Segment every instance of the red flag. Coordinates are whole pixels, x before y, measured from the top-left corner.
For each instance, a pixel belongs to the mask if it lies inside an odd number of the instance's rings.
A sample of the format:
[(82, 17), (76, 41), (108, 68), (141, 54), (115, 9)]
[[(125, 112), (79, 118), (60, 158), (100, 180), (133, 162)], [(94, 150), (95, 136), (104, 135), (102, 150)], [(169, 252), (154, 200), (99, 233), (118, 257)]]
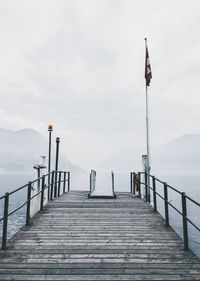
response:
[[(147, 43), (146, 44), (146, 48), (145, 63), (145, 72), (146, 86), (149, 86), (150, 83), (152, 78), (152, 74), (151, 67), (150, 63), (148, 50)], [(145, 40), (146, 42), (146, 39)]]

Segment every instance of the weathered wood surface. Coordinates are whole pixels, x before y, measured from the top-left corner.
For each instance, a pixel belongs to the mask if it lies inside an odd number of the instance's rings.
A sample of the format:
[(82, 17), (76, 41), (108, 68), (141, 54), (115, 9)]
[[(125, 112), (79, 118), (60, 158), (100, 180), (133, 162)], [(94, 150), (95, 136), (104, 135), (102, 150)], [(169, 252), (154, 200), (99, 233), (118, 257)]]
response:
[(9, 249), (0, 253), (0, 280), (107, 280), (200, 280), (200, 260), (190, 251), (184, 252), (183, 243), (171, 228), (166, 228), (163, 220), (149, 205), (139, 198), (133, 198), (131, 194), (118, 194), (117, 199), (87, 199), (87, 192), (79, 192), (71, 191), (50, 203), (33, 221), (31, 226), (23, 228), (8, 244)]

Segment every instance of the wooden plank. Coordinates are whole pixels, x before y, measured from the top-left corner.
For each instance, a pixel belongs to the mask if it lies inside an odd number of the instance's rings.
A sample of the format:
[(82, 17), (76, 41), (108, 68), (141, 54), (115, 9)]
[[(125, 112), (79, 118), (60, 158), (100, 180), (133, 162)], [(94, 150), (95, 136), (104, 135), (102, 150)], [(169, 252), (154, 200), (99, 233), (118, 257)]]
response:
[[(36, 280), (40, 281), (47, 280), (57, 280), (62, 281), (60, 280), (73, 281), (81, 281), (86, 280), (90, 281), (99, 280), (108, 281), (112, 280), (119, 281), (124, 280), (122, 281), (137, 280), (137, 281), (144, 280), (155, 280), (153, 281), (162, 280), (167, 280), (172, 281), (179, 280), (184, 281), (182, 280), (190, 280), (191, 281), (196, 280), (200, 280), (199, 275), (195, 274), (170, 274), (165, 275), (159, 274), (151, 274), (147, 273), (149, 274), (133, 274), (135, 275), (128, 274), (130, 275), (122, 274), (116, 274), (108, 275), (104, 274), (98, 275), (100, 274), (94, 275), (96, 274), (84, 275), (63, 275), (59, 274), (53, 275), (52, 274), (48, 275), (49, 274), (41, 275), (34, 274), (28, 275), (4, 274), (0, 274), (0, 279), (1, 281), (10, 280), (17, 280), (15, 281), (24, 280), (28, 280), (26, 281), (32, 280), (36, 281)], [(190, 275), (189, 279), (187, 275)]]
[(176, 269), (174, 270), (180, 269), (184, 272), (184, 269), (189, 270), (195, 269), (200, 270), (200, 263), (190, 263), (192, 262), (184, 263), (178, 263), (180, 264), (174, 263), (141, 263), (142, 264), (136, 263), (72, 263), (54, 263), (56, 264), (50, 263), (52, 264), (44, 263), (19, 263), (15, 262), (17, 263), (1, 263), (0, 266), (1, 269), (26, 268), (36, 269), (39, 268), (47, 268), (51, 267), (53, 269), (65, 268), (68, 269), (108, 269), (115, 270), (116, 268), (123, 269), (160, 269), (169, 270)]

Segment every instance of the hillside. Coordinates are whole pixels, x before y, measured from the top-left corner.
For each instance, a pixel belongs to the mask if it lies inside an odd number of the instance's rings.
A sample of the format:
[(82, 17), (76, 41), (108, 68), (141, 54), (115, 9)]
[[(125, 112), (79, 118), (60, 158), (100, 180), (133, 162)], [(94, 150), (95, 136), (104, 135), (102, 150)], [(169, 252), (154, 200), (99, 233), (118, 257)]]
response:
[(136, 149), (123, 148), (112, 155), (106, 160), (100, 164), (97, 168), (98, 169), (102, 171), (106, 171), (107, 172), (112, 170), (116, 171), (125, 172), (141, 170), (141, 159), (142, 151), (140, 151)]
[[(6, 174), (21, 173), (21, 174), (32, 173), (34, 164), (40, 163), (40, 155), (48, 156), (48, 140), (44, 138), (36, 131), (32, 129), (26, 129), (15, 131), (0, 129), (0, 173)], [(60, 155), (59, 168), (72, 171), (82, 171), (80, 168), (74, 165), (61, 153)], [(54, 167), (55, 159), (55, 150), (52, 149), (52, 167)]]
[(187, 134), (169, 142), (162, 146), (157, 150), (153, 151), (152, 158), (152, 166), (155, 171), (170, 173), (178, 173), (195, 174), (200, 173), (200, 135)]
[[(191, 174), (200, 174), (200, 135), (187, 134), (180, 137), (165, 144), (159, 148), (151, 150), (151, 159), (152, 173), (158, 173)], [(117, 171), (126, 172), (142, 169), (142, 160), (141, 160), (143, 152), (140, 150), (134, 149), (130, 149), (126, 148), (118, 151), (100, 165), (99, 168), (102, 170), (111, 170), (113, 169)]]

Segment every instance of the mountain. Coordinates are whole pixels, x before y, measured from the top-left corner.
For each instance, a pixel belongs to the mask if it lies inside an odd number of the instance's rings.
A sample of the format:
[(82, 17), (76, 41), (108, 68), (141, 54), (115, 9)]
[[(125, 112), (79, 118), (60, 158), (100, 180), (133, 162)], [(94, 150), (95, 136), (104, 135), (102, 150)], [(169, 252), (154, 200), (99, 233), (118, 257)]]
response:
[(200, 135), (196, 134), (187, 134), (169, 142), (162, 146), (158, 149), (152, 152), (152, 166), (155, 171), (163, 172), (168, 173), (174, 173), (195, 174), (200, 173)]
[[(8, 174), (19, 173), (24, 174), (28, 173), (32, 173), (33, 169), (33, 165), (40, 163), (40, 156), (48, 156), (48, 141), (44, 138), (36, 131), (32, 129), (25, 129), (17, 131), (8, 130), (0, 129), (0, 173), (10, 173)], [(60, 152), (59, 161), (59, 168), (61, 169), (73, 171), (83, 171), (79, 167), (74, 165)], [(54, 167), (55, 159), (55, 152), (52, 148), (52, 167)]]
[(97, 170), (107, 171), (114, 170), (114, 171), (127, 172), (141, 170), (141, 159), (142, 151), (137, 149), (134, 149), (124, 148), (122, 149), (121, 149), (112, 155), (111, 156), (111, 157), (101, 163), (97, 168)]
[[(196, 134), (186, 134), (165, 144), (159, 148), (151, 150), (151, 159), (152, 173), (156, 174), (159, 173), (185, 174), (195, 174), (200, 173), (200, 135)], [(100, 169), (109, 170), (113, 169), (114, 170), (124, 172), (137, 171), (142, 169), (142, 151), (137, 149), (121, 149), (104, 162), (99, 166)]]

